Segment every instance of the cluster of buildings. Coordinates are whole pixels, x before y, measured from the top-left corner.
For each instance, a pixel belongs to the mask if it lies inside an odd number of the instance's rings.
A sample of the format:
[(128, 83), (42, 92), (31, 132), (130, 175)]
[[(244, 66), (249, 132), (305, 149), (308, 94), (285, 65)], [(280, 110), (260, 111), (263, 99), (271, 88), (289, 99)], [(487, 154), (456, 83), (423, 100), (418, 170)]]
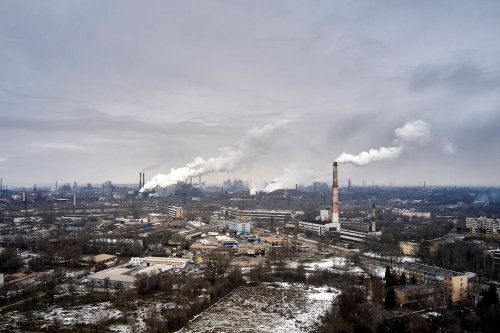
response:
[(341, 220), (339, 216), (340, 211), (338, 179), (338, 163), (334, 161), (333, 168), (332, 197), (332, 202), (330, 211), (326, 210), (321, 210), (319, 219), (316, 221), (299, 221), (298, 229), (303, 232), (316, 234), (322, 236), (332, 232), (340, 235), (340, 239), (357, 242), (362, 242), (368, 239), (379, 236), (380, 232), (376, 230), (375, 211), (375, 205), (372, 205), (372, 212), (369, 220), (367, 221), (360, 219), (345, 219)]

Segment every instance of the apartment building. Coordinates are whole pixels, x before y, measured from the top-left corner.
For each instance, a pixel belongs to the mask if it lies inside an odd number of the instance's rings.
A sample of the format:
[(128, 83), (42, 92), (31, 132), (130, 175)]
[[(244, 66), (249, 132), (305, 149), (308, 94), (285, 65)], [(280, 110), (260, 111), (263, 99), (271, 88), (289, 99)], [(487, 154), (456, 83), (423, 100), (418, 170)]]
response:
[(399, 275), (405, 274), (407, 278), (415, 277), (418, 283), (438, 285), (441, 289), (440, 290), (446, 298), (452, 302), (456, 302), (465, 299), (467, 295), (468, 279), (466, 274), (453, 271), (433, 266), (417, 263), (404, 262), (404, 263), (393, 265), (393, 271)]
[(167, 209), (168, 216), (173, 219), (183, 219), (186, 217), (187, 213), (187, 212), (184, 208), (176, 206), (168, 206)]
[(492, 238), (500, 238), (500, 220), (498, 219), (481, 216), (482, 217), (466, 217), (466, 224), (467, 234), (470, 236), (478, 236)]
[(251, 223), (247, 221), (241, 221), (227, 220), (223, 222), (223, 226), (224, 228), (241, 235), (247, 235), (251, 233)]
[(418, 243), (410, 242), (406, 242), (401, 241), (399, 244), (400, 250), (403, 255), (414, 256), (418, 254), (420, 249), (420, 245)]

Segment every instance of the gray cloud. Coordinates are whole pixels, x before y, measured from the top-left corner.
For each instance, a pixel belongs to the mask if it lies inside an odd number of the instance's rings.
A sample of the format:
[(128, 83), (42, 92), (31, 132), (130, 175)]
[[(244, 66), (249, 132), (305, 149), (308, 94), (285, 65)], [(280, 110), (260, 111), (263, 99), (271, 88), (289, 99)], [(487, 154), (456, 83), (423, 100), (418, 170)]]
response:
[(417, 91), (422, 91), (427, 89), (440, 88), (444, 88), (458, 94), (484, 93), (496, 90), (500, 87), (500, 67), (494, 68), (489, 68), (479, 65), (472, 61), (467, 61), (453, 64), (448, 63), (444, 64), (421, 65), (417, 67), (412, 75), (410, 83), (410, 89)]
[[(12, 183), (21, 185), (56, 180), (135, 182), (137, 172), (154, 164), (157, 173), (187, 165), (197, 156), (213, 156), (219, 147), (230, 146), (251, 128), (282, 120), (291, 121), (284, 132), (271, 136), (272, 148), (250, 166), (218, 175), (211, 175), (205, 180), (214, 182), (227, 177), (241, 177), (264, 182), (286, 176), (293, 182), (329, 179), (330, 162), (343, 151), (359, 152), (391, 143), (394, 128), (416, 119), (423, 119), (430, 124), (436, 145), (406, 154), (395, 161), (358, 168), (343, 166), (341, 178), (372, 179), (380, 182), (409, 183), (425, 177), (429, 183), (500, 183), (500, 175), (492, 170), (500, 161), (498, 136), (500, 47), (498, 43), (500, 3), (493, 1), (459, 3), (455, 1), (388, 3), (368, 1), (345, 2), (273, 1), (260, 2), (194, 1), (149, 1), (148, 5), (134, 1), (85, 2), (69, 1), (20, 2), (7, 0), (0, 3), (0, 156), (6, 158), (0, 165), (0, 175)], [(471, 159), (482, 159), (481, 174), (470, 171)], [(450, 163), (457, 167), (450, 172)]]

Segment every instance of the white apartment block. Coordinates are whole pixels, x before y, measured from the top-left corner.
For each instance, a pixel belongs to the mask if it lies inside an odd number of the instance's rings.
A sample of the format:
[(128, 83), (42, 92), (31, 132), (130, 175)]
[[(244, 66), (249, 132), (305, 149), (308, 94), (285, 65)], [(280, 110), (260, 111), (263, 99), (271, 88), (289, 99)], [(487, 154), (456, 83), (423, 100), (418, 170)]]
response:
[(472, 236), (477, 235), (477, 236), (494, 237), (500, 237), (500, 219), (489, 218), (482, 216), (480, 217), (466, 217), (466, 223), (467, 233)]
[(250, 222), (246, 221), (237, 221), (227, 220), (223, 222), (224, 229), (225, 228), (238, 234), (241, 234), (246, 235), (251, 233), (251, 226)]

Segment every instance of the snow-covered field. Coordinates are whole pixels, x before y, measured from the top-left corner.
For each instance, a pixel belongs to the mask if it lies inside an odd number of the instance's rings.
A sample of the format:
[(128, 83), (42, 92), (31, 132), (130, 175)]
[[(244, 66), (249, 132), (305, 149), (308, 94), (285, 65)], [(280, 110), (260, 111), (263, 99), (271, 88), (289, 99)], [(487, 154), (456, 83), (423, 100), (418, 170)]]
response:
[(308, 287), (304, 284), (294, 283), (270, 283), (253, 286), (245, 286), (237, 289), (210, 308), (195, 318), (178, 333), (194, 333), (267, 332), (277, 333), (312, 332), (319, 324), (321, 318), (330, 307), (333, 299), (341, 293), (337, 290), (321, 287)]
[(26, 317), (26, 314), (18, 311), (14, 311), (7, 314), (0, 318), (0, 329), (11, 328), (16, 328), (20, 321), (30, 320), (33, 325), (43, 329), (43, 328), (48, 327), (56, 322), (63, 327), (71, 327), (79, 324), (82, 325), (95, 325), (102, 321), (106, 322), (114, 319), (118, 319), (123, 316), (121, 311), (112, 308), (110, 302), (104, 302), (99, 304), (80, 306), (71, 308), (51, 307), (46, 310), (48, 311), (35, 311), (30, 314), (30, 318)]
[[(326, 268), (345, 269), (349, 267), (349, 263), (345, 257), (332, 257), (328, 258), (316, 260), (302, 262), (303, 266), (307, 269)], [(300, 263), (296, 261), (293, 261), (288, 264), (288, 267), (292, 268), (296, 268)]]

